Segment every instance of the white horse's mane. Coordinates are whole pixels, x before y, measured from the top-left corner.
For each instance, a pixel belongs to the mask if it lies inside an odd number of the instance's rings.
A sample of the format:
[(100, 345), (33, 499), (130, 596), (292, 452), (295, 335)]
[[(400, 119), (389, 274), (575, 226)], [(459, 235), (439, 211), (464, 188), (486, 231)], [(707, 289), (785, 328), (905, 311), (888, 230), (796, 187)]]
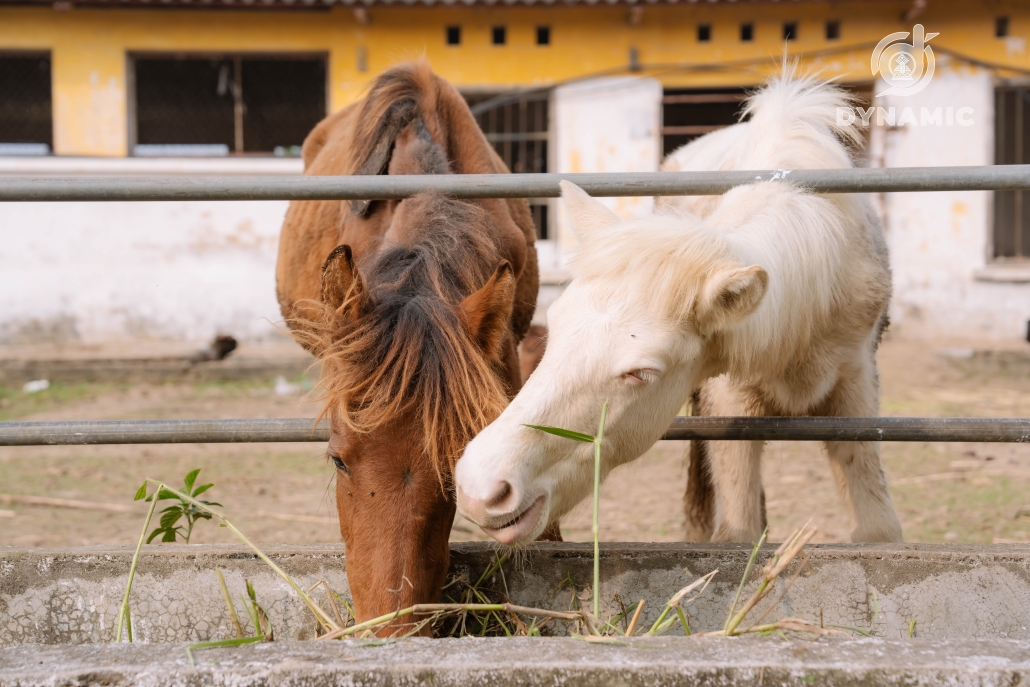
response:
[[(763, 367), (785, 364), (809, 343), (818, 321), (828, 316), (842, 289), (840, 264), (847, 259), (848, 235), (866, 233), (871, 211), (850, 195), (818, 196), (790, 184), (789, 174), (785, 181), (765, 182), (736, 188), (723, 195), (661, 199), (655, 215), (623, 222), (599, 239), (585, 242), (570, 262), (575, 278), (588, 280), (607, 297), (618, 291), (645, 293), (647, 306), (659, 309), (662, 315), (681, 322), (688, 317), (702, 284), (715, 271), (758, 263), (770, 273), (769, 289), (759, 310), (740, 325), (739, 345), (729, 350), (731, 368), (745, 374), (760, 362)], [(839, 86), (812, 78), (797, 78), (791, 65), (749, 99), (743, 115), (750, 119), (695, 141), (675, 152), (662, 168), (669, 170), (737, 170), (837, 168), (853, 166), (847, 143), (859, 140), (853, 127), (837, 125), (835, 108), (848, 106), (852, 98)], [(627, 299), (627, 307), (640, 307), (641, 299)], [(875, 243), (883, 238), (867, 237)]]

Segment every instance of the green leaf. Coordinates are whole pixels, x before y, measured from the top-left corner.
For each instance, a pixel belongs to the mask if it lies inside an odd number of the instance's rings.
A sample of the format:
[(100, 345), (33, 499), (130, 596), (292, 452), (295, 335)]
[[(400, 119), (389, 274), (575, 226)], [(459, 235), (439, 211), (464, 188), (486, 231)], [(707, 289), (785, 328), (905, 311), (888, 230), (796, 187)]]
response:
[(526, 424), (524, 426), (551, 434), (557, 436), (585, 443), (594, 443), (594, 437), (586, 434), (570, 430), (554, 427)]
[(184, 480), (184, 484), (186, 488), (187, 494), (192, 489), (198, 475), (201, 470), (202, 469), (198, 468), (190, 472), (185, 476)]
[(139, 501), (147, 496), (147, 482), (144, 482), (135, 494), (133, 501)]
[(166, 530), (164, 535), (161, 541), (164, 543), (173, 543), (176, 541), (179, 528), (170, 528)]
[(174, 527), (176, 523), (182, 516), (182, 512), (177, 510), (175, 511), (171, 511), (162, 516), (160, 522), (161, 527), (166, 529)]
[(217, 506), (222, 507), (222, 504), (215, 502), (202, 501), (200, 502), (208, 506)]
[(179, 494), (166, 488), (162, 488), (159, 492), (157, 496), (158, 500), (174, 499), (177, 500), (179, 499)]
[(151, 533), (146, 542), (148, 545), (159, 535), (165, 532), (164, 528), (157, 528)]
[(196, 488), (191, 494), (194, 498), (198, 496), (209, 489), (215, 485), (209, 483)]

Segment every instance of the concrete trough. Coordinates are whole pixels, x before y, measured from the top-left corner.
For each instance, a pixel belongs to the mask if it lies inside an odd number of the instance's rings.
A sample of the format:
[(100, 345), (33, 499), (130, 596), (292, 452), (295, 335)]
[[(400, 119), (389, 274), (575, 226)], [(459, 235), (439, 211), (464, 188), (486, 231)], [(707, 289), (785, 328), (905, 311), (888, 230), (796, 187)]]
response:
[[(0, 685), (120, 684), (415, 684), (429, 676), (433, 684), (590, 682), (598, 684), (756, 684), (802, 684), (818, 677), (820, 684), (957, 684), (1030, 685), (1030, 545), (824, 545), (808, 547), (810, 559), (792, 589), (765, 618), (791, 616), (867, 630), (873, 638), (788, 643), (778, 638), (716, 640), (667, 636), (683, 633), (678, 626), (662, 638), (633, 640), (632, 645), (588, 645), (573, 638), (413, 640), (378, 647), (358, 640), (325, 646), (313, 641), (314, 620), (292, 590), (246, 548), (220, 545), (163, 545), (144, 548), (131, 599), (136, 645), (111, 645), (132, 551), (117, 547), (50, 550), (0, 548)], [(640, 625), (651, 626), (668, 597), (698, 576), (719, 569), (707, 593), (686, 608), (693, 631), (721, 628), (751, 548), (739, 545), (659, 544), (602, 544), (602, 616), (611, 616), (641, 598), (647, 599)], [(512, 602), (522, 605), (567, 610), (574, 592), (568, 580), (581, 592), (592, 580), (591, 545), (539, 543), (523, 551), (485, 584), (486, 595), (499, 599), (505, 587)], [(276, 643), (199, 653), (197, 669), (186, 662), (185, 644), (234, 636), (214, 570), (222, 569), (232, 594), (239, 598), (248, 579), (271, 616)], [(324, 580), (343, 597), (349, 596), (342, 546), (268, 546), (264, 551), (305, 588)], [(489, 544), (455, 544), (452, 549), (452, 574), (475, 581), (499, 553)], [(758, 576), (753, 573), (744, 595), (754, 589)], [(314, 599), (325, 604), (325, 592), (317, 589)], [(768, 546), (759, 557), (759, 564), (774, 551)], [(761, 604), (752, 617), (766, 613)]]

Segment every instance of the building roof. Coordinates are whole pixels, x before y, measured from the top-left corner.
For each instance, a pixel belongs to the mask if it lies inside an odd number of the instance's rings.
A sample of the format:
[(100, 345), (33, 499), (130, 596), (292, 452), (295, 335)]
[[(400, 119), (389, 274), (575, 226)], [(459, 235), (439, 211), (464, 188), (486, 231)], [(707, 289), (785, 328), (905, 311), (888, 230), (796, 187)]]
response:
[(626, 4), (630, 5), (663, 4), (731, 4), (825, 2), (832, 0), (0, 0), (0, 5), (41, 6), (52, 6), (58, 9), (66, 9), (74, 6), (89, 7), (175, 7), (257, 9), (261, 8), (322, 9), (336, 5), (357, 7), (380, 6), (415, 6), (526, 5), (605, 5)]

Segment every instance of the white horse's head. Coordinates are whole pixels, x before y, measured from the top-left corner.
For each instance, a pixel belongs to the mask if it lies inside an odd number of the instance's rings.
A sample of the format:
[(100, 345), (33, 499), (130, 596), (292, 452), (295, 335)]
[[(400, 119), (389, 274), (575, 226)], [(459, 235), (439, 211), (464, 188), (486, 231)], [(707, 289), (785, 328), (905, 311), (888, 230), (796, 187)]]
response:
[(767, 291), (767, 271), (740, 259), (742, 253), (706, 222), (689, 215), (660, 214), (624, 222), (576, 186), (563, 181), (563, 198), (581, 247), (572, 264), (574, 279), (548, 312), (548, 345), (539, 366), (507, 409), (469, 444), (456, 468), (458, 510), (498, 540), (511, 545), (531, 541), (591, 492), (593, 480), (593, 447), (531, 429), (530, 424), (555, 426), (596, 435), (602, 405), (609, 402), (602, 452), (602, 474), (644, 453), (663, 433), (697, 381), (715, 372), (724, 335), (755, 310)]

